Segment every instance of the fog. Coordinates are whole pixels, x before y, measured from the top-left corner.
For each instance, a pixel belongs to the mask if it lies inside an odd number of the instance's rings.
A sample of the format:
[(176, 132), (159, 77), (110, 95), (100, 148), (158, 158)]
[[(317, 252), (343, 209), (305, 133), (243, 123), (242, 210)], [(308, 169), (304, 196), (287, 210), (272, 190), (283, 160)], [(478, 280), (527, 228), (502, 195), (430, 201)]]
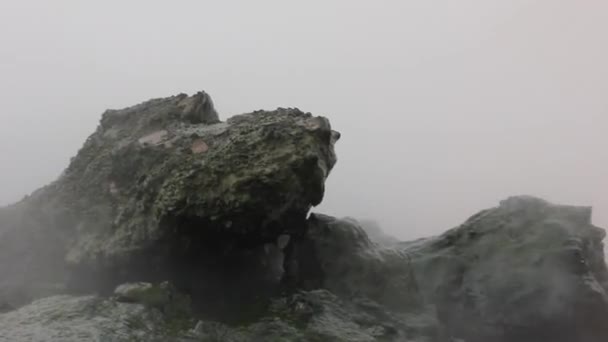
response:
[(0, 0), (0, 205), (13, 202), (57, 177), (94, 128), (105, 108), (122, 108), (151, 98), (204, 90), (210, 93), (223, 120), (233, 114), (279, 107), (294, 107), (328, 117), (342, 136), (337, 146), (339, 161), (328, 181), (325, 202), (315, 210), (334, 215), (377, 219), (386, 231), (405, 239), (435, 234), (460, 223), (470, 215), (510, 195), (532, 194), (557, 202), (595, 206), (594, 222), (608, 228), (607, 176), (608, 80), (608, 2), (596, 0), (574, 1), (547, 0), (317, 1), (66, 1)]

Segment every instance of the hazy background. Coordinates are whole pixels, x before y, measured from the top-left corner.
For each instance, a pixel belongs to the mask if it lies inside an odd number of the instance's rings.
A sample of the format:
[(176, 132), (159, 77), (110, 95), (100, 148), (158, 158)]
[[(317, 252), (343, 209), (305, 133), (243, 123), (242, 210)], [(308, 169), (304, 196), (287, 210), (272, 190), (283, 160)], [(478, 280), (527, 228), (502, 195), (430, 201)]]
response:
[(251, 110), (291, 106), (329, 117), (342, 138), (338, 145), (339, 162), (328, 182), (326, 199), (320, 210), (336, 215), (377, 218), (388, 231), (405, 239), (437, 233), (457, 224), (480, 209), (495, 205), (499, 200), (513, 194), (534, 194), (554, 201), (595, 206), (595, 223), (608, 227), (608, 135), (608, 2), (601, 0), (530, 0), (260, 1), (58, 1), (0, 0), (0, 204), (7, 204), (56, 178), (96, 125), (104, 109), (125, 107), (152, 98), (205, 89), (212, 95), (222, 118)]

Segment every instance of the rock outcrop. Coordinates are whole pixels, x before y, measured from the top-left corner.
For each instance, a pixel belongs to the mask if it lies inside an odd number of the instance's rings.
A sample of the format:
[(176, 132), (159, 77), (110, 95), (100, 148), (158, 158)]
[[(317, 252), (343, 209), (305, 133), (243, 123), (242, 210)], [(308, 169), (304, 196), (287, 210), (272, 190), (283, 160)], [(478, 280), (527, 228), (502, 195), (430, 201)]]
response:
[(217, 291), (233, 292), (235, 301), (244, 300), (243, 281), (247, 281), (254, 297), (280, 279), (282, 268), (277, 265), (278, 252), (269, 261), (267, 244), (274, 245), (281, 236), (302, 234), (307, 214), (311, 207), (320, 203), (324, 193), (324, 182), (336, 161), (333, 145), (340, 135), (332, 130), (327, 119), (292, 109), (280, 109), (269, 112), (260, 111), (232, 117), (224, 123), (219, 122), (210, 98), (203, 92), (192, 96), (182, 95), (152, 100), (130, 108), (105, 111), (96, 132), (90, 137), (59, 179), (20, 202), (0, 212), (0, 274), (7, 275), (0, 283), (0, 287), (25, 301), (48, 294), (42, 289), (30, 288), (29, 284), (43, 284), (47, 287), (65, 287), (69, 291), (112, 291), (116, 285), (126, 282), (170, 280), (183, 290), (205, 293), (205, 298), (193, 297), (209, 306)]
[(417, 278), (428, 301), (437, 305), (439, 318), (451, 335), (462, 338), (469, 342), (535, 342), (539, 341), (576, 342), (605, 341), (608, 337), (608, 274), (604, 260), (602, 241), (606, 231), (591, 225), (591, 208), (555, 205), (533, 197), (514, 197), (501, 202), (499, 207), (483, 211), (472, 217), (460, 227), (453, 229), (438, 237), (404, 244), (402, 248), (411, 256)]
[(420, 295), (416, 278), (407, 253), (397, 248), (383, 246), (372, 242), (360, 224), (352, 219), (338, 219), (325, 215), (311, 214), (306, 235), (296, 243), (291, 245), (292, 250), (288, 252), (288, 268), (293, 274), (296, 288), (311, 289), (323, 288), (345, 298), (360, 296), (371, 299), (396, 311), (404, 310), (410, 312), (421, 306)]
[(441, 236), (404, 243), (383, 233), (378, 224), (308, 213), (324, 197), (324, 183), (336, 161), (333, 145), (339, 137), (327, 120), (296, 109), (281, 109), (237, 115), (221, 123), (209, 95), (202, 93), (151, 100), (127, 109), (106, 111), (96, 129), (59, 179), (15, 204), (0, 210), (0, 341), (216, 341), (239, 342), (261, 341), (522, 342), (602, 342), (608, 340), (608, 276), (603, 251), (604, 230), (591, 225), (591, 208), (555, 205), (533, 197), (516, 197), (505, 200), (498, 207), (485, 210)]

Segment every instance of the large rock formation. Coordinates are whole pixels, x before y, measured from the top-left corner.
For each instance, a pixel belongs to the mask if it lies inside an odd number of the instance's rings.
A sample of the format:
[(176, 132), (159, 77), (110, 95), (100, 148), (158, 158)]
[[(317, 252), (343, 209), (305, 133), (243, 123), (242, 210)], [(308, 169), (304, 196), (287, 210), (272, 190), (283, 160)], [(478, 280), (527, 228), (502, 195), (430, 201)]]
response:
[(531, 342), (545, 341), (566, 342), (605, 341), (608, 337), (608, 274), (604, 260), (602, 241), (606, 231), (591, 225), (591, 208), (555, 205), (533, 197), (514, 197), (501, 202), (499, 207), (480, 212), (461, 226), (451, 230), (439, 237), (403, 244), (403, 248), (411, 256), (421, 288), (429, 301), (436, 304), (440, 319), (451, 335), (463, 338), (468, 342), (506, 341)]
[(591, 224), (591, 208), (555, 205), (532, 197), (515, 197), (502, 202), (499, 207), (480, 212), (462, 225), (438, 237), (403, 243), (383, 233), (377, 224), (308, 213), (323, 198), (325, 181), (336, 161), (333, 147), (340, 134), (332, 130), (327, 119), (289, 108), (238, 115), (221, 123), (209, 96), (203, 92), (191, 96), (181, 95), (148, 101), (136, 106), (104, 113), (100, 124), (59, 179), (10, 207), (0, 208), (0, 341), (283, 341), (540, 342), (598, 342), (608, 340), (608, 278), (602, 244), (605, 232)]
[(275, 245), (280, 237), (302, 234), (308, 210), (322, 201), (325, 180), (336, 161), (333, 145), (340, 135), (332, 130), (327, 119), (292, 109), (280, 109), (270, 112), (261, 111), (232, 117), (225, 123), (219, 122), (210, 98), (204, 92), (192, 96), (182, 95), (152, 100), (130, 108), (105, 111), (96, 132), (90, 137), (59, 179), (15, 205), (0, 211), (0, 274), (5, 275), (0, 283), (0, 288), (13, 293), (12, 301), (24, 301), (48, 292), (36, 287), (110, 291), (121, 282), (171, 280), (184, 290), (207, 294), (205, 301), (217, 290), (233, 292), (235, 301), (243, 294), (242, 281), (248, 281), (253, 292), (269, 288), (268, 282), (278, 282), (283, 265), (277, 265), (278, 251), (267, 261), (268, 244)]
[(411, 311), (421, 306), (417, 282), (407, 253), (397, 248), (387, 247), (373, 243), (358, 222), (352, 219), (337, 219), (326, 215), (312, 214), (309, 219), (307, 233), (302, 239), (291, 245), (288, 251), (288, 268), (292, 273), (286, 276), (293, 276), (297, 288), (310, 289), (325, 288), (342, 297), (365, 296), (396, 311)]

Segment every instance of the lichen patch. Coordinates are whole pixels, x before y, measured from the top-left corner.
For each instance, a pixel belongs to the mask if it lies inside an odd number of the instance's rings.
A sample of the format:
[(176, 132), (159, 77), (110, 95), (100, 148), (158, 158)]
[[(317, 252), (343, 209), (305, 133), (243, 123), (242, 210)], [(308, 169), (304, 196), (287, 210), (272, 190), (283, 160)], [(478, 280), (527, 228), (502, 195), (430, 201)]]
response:
[(192, 143), (191, 150), (193, 154), (201, 154), (207, 152), (209, 149), (209, 147), (206, 142), (201, 139), (197, 139)]
[(161, 130), (154, 132), (143, 137), (138, 140), (139, 143), (143, 145), (157, 145), (161, 144), (166, 137), (167, 137), (168, 133), (166, 130)]

